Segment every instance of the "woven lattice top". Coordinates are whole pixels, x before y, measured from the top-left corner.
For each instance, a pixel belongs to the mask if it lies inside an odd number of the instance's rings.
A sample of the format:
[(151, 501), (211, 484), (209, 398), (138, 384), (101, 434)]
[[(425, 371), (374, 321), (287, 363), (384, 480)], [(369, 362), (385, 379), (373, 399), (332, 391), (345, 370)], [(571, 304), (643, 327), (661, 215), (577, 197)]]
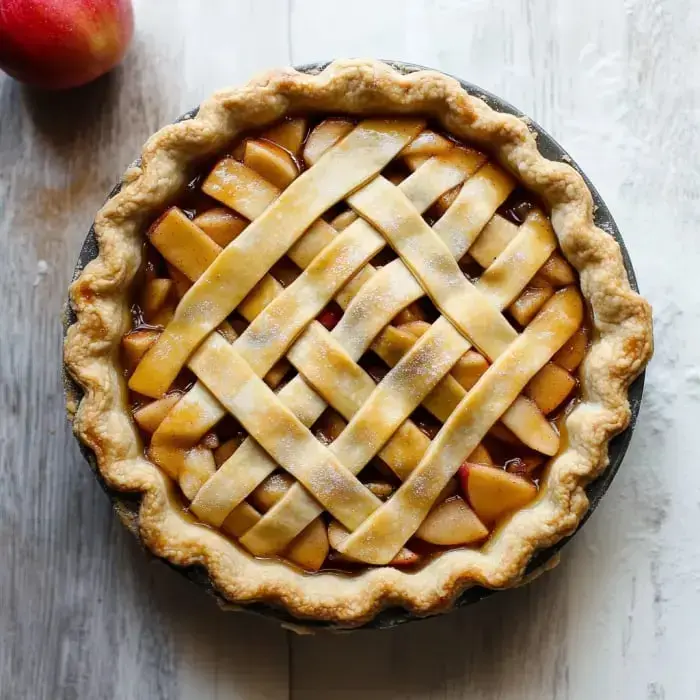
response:
[[(208, 202), (192, 219), (182, 208), (171, 208), (153, 224), (148, 238), (167, 265), (167, 274), (147, 270), (141, 307), (148, 325), (125, 335), (124, 348), (133, 371), (128, 386), (138, 396), (137, 422), (149, 434), (148, 457), (177, 481), (197, 519), (225, 531), (256, 556), (279, 554), (312, 570), (326, 562), (330, 546), (338, 559), (376, 565), (412, 563), (419, 559), (413, 539), (438, 547), (481, 544), (501, 518), (535, 498), (537, 486), (527, 473), (559, 450), (559, 434), (550, 420), (576, 389), (573, 373), (586, 350), (584, 312), (574, 273), (557, 251), (557, 241), (547, 216), (536, 206), (519, 206), (517, 218), (499, 214), (517, 187), (514, 179), (483, 154), (443, 137), (418, 120), (325, 120), (310, 130), (306, 119), (292, 119), (241, 143), (198, 183)], [(482, 441), (490, 434), (521, 456), (516, 469), (497, 468)], [(231, 414), (246, 432), (220, 444), (211, 431)], [(387, 477), (369, 480), (361, 472), (380, 463)], [(383, 371), (372, 371), (367, 355), (380, 359)], [(421, 411), (431, 419), (432, 431), (416, 420)], [(192, 372), (197, 380), (182, 385), (185, 372)]]

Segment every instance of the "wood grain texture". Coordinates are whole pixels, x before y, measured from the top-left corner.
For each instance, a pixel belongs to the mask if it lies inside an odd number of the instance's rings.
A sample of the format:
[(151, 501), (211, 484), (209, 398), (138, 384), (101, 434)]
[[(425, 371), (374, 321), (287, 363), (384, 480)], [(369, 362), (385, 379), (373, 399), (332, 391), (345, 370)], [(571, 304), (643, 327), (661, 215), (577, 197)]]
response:
[[(648, 700), (700, 698), (700, 673), (697, 666), (700, 563), (700, 472), (696, 467), (694, 430), (700, 414), (700, 373), (696, 339), (700, 329), (700, 288), (696, 283), (700, 259), (700, 90), (695, 67), (700, 64), (700, 5), (694, 0), (591, 0), (583, 5), (549, 0), (353, 0), (250, 0), (141, 0), (136, 3), (137, 35), (126, 63), (111, 76), (72, 94), (41, 95), (0, 77), (0, 388), (0, 548), (0, 698), (294, 698), (298, 700), (365, 698), (430, 698), (434, 700), (644, 698)], [(222, 614), (201, 591), (158, 563), (151, 563), (113, 516), (106, 499), (79, 454), (64, 420), (60, 375), (60, 310), (81, 240), (107, 192), (152, 131), (194, 105), (216, 88), (241, 82), (264, 68), (341, 56), (402, 58), (459, 75), (510, 100), (551, 132), (586, 170), (611, 208), (632, 253), (642, 289), (655, 306), (658, 351), (649, 371), (645, 403), (628, 457), (606, 499), (554, 571), (527, 588), (500, 594), (470, 609), (387, 632), (299, 639), (250, 616)]]
[(0, 237), (3, 253), (0, 265), (1, 310), (0, 395), (4, 409), (0, 421), (0, 540), (4, 561), (0, 576), (0, 698), (229, 698), (254, 699), (288, 696), (287, 633), (247, 616), (222, 614), (210, 598), (159, 563), (152, 563), (113, 516), (108, 501), (80, 456), (65, 421), (60, 373), (61, 339), (60, 313), (79, 248), (97, 208), (150, 133), (194, 105), (214, 89), (262, 68), (263, 55), (278, 64), (288, 57), (274, 48), (287, 37), (283, 27), (259, 53), (242, 49), (213, 57), (212, 66), (191, 57), (206, 54), (211, 34), (222, 47), (232, 26), (251, 26), (259, 35), (274, 28), (266, 14), (253, 3), (242, 6), (222, 2), (211, 18), (200, 16), (194, 3), (178, 6), (162, 2), (139, 7), (137, 39), (126, 63), (113, 75), (77, 92), (61, 95), (39, 95), (5, 78), (0, 84)]

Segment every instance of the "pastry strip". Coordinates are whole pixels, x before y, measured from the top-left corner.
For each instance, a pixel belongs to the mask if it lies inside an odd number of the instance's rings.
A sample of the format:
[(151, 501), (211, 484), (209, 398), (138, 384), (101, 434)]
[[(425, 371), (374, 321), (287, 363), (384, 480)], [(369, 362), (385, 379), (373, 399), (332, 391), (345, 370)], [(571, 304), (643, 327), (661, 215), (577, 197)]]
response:
[(419, 133), (423, 123), (410, 120), (368, 120), (361, 123), (335, 147), (326, 153), (313, 168), (304, 172), (250, 225), (216, 259), (187, 293), (178, 306), (174, 317), (156, 343), (146, 354), (130, 379), (129, 385), (132, 390), (156, 398), (164, 394), (191, 354), (208, 334), (232, 312), (249, 292), (316, 219), (345, 196), (368, 181), (393, 159), (395, 155)]
[(343, 553), (371, 564), (385, 564), (392, 559), (423, 521), (442, 489), (498, 418), (522, 391), (528, 382), (579, 327), (583, 317), (583, 304), (579, 293), (571, 286), (555, 294), (532, 322), (495, 362), (465, 397), (434, 439), (420, 464), (393, 496), (339, 546)]

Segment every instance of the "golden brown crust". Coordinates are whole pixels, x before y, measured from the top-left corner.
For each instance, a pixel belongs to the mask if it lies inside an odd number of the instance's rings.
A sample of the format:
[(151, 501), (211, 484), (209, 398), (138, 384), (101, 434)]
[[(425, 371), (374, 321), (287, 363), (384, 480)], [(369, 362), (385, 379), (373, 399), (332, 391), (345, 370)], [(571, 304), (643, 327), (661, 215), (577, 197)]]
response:
[[(607, 442), (629, 422), (628, 386), (644, 367), (652, 352), (651, 312), (647, 303), (631, 289), (615, 239), (594, 226), (592, 197), (581, 176), (568, 165), (546, 160), (539, 152), (533, 135), (521, 119), (497, 112), (463, 90), (455, 80), (436, 72), (424, 71), (404, 75), (377, 61), (338, 61), (316, 76), (289, 70), (267, 73), (242, 88), (219, 92), (202, 105), (196, 118), (163, 128), (146, 142), (140, 163), (126, 171), (121, 191), (106, 203), (96, 217), (95, 230), (101, 251), (71, 286), (71, 300), (78, 320), (68, 330), (65, 345), (65, 364), (85, 393), (73, 420), (75, 434), (94, 451), (101, 474), (112, 489), (142, 492), (139, 521), (142, 540), (155, 554), (182, 566), (204, 564), (217, 591), (235, 604), (263, 601), (281, 605), (297, 617), (326, 620), (348, 627), (364, 623), (387, 605), (400, 605), (420, 615), (446, 610), (464, 588), (477, 584), (498, 589), (518, 584), (533, 553), (560, 540), (575, 529), (589, 505), (583, 488), (607, 466)], [(420, 113), (435, 117), (456, 137), (481, 145), (547, 203), (564, 254), (580, 273), (582, 291), (592, 310), (596, 334), (582, 368), (582, 400), (566, 421), (567, 447), (551, 464), (538, 501), (514, 515), (481, 550), (451, 550), (410, 575), (389, 567), (368, 569), (358, 576), (346, 577), (330, 573), (307, 575), (278, 560), (256, 560), (225, 537), (187, 517), (174, 495), (169, 479), (143, 457), (139, 438), (126, 404), (124, 380), (115, 359), (119, 342), (129, 323), (129, 289), (140, 263), (143, 226), (177, 196), (198, 159), (216, 153), (243, 131), (273, 122), (287, 113), (309, 111), (363, 114)]]

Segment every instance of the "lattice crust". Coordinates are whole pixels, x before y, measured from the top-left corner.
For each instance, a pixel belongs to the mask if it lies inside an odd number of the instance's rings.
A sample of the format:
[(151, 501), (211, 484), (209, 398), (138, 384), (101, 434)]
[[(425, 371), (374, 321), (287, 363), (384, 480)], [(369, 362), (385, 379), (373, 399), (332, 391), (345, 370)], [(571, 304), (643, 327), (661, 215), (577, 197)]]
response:
[[(616, 246), (590, 223), (590, 195), (572, 170), (542, 160), (524, 126), (465, 95), (451, 80), (428, 72), (402, 78), (381, 63), (337, 63), (318, 77), (279, 74), (204, 105), (198, 118), (155, 136), (141, 170), (127, 176), (125, 190), (106, 206), (96, 227), (103, 252), (73, 287), (79, 322), (69, 333), (66, 360), (87, 392), (75, 428), (96, 452), (104, 474), (115, 486), (146, 491), (140, 523), (150, 547), (180, 564), (205, 560), (216, 583), (231, 600), (273, 599), (297, 613), (352, 624), (367, 618), (389, 599), (426, 612), (448, 602), (466, 581), (498, 586), (516, 582), (532, 551), (572, 530), (586, 506), (581, 484), (602, 466), (606, 440), (626, 423), (625, 388), (651, 350), (647, 306), (629, 290)], [(178, 207), (169, 207), (149, 229), (149, 240), (167, 263), (168, 276), (147, 273), (140, 304), (149, 326), (128, 333), (122, 342), (131, 391), (142, 398), (133, 418), (149, 437), (147, 457), (180, 486), (194, 516), (238, 543), (184, 521), (124, 423), (122, 390), (93, 399), (115, 382), (109, 340), (123, 335), (128, 289), (137, 264), (143, 221), (185, 184), (185, 170), (167, 165), (219, 150), (247, 127), (276, 120), (288, 109), (328, 109), (331, 104), (350, 111), (437, 113), (454, 132), (491, 147), (550, 207), (600, 324), (592, 351), (575, 273), (562, 256), (549, 218), (538, 207), (527, 209), (517, 225), (497, 212), (517, 187), (513, 177), (483, 153), (455, 143), (410, 117), (356, 120), (330, 118), (311, 128), (304, 118), (288, 119), (243, 142), (214, 165), (201, 182), (202, 192), (217, 203), (192, 219)], [(319, 569), (326, 561), (402, 567), (433, 553), (409, 580), (396, 568), (371, 569), (347, 579), (305, 578), (280, 561), (259, 562), (241, 553), (240, 546), (254, 555), (282, 557), (306, 569)], [(550, 419), (575, 389), (577, 367), (589, 353), (582, 376), (584, 399), (568, 418), (566, 451)], [(524, 457), (508, 472), (494, 466), (481, 440), (487, 437), (522, 448)], [(219, 444), (215, 430), (231, 414), (246, 432)], [(540, 496), (527, 474), (553, 455)], [(413, 420), (420, 409), (440, 428), (430, 432)], [(365, 362), (369, 351), (388, 368), (378, 374)], [(104, 308), (113, 320), (90, 326)], [(147, 175), (168, 172), (164, 187)], [(195, 383), (183, 384), (183, 372), (193, 372)], [(96, 343), (106, 323), (108, 344)], [(377, 479), (377, 464), (392, 474)], [(117, 288), (116, 302), (105, 291)]]
[[(235, 221), (235, 233), (223, 250), (211, 236), (212, 214), (189, 219), (178, 207), (168, 210), (151, 229), (149, 238), (179, 280), (180, 303), (170, 311), (165, 328), (137, 364), (129, 383), (132, 390), (158, 400), (138, 410), (136, 420), (153, 433), (148, 456), (178, 482), (198, 519), (233, 534), (252, 554), (294, 556), (296, 546), (307, 544), (297, 564), (318, 569), (328, 551), (322, 513), (331, 515), (331, 546), (349, 561), (402, 565), (418, 560), (404, 545), (417, 532), (432, 543), (469, 544), (483, 540), (493, 523), (484, 525), (449, 483), (458, 470), (499, 418), (517, 441), (547, 456), (557, 453), (559, 437), (534, 400), (521, 394), (543, 374), (541, 395), (550, 396), (547, 379), (555, 367), (572, 381), (558, 401), (549, 399), (548, 414), (570, 393), (576, 382), (566, 370), (547, 363), (582, 324), (582, 305), (573, 286), (556, 296), (553, 288), (530, 313), (535, 319), (521, 335), (500, 311), (527, 307), (528, 286), (551, 258), (576, 281), (558, 252), (556, 238), (546, 215), (534, 208), (519, 227), (495, 213), (515, 188), (513, 179), (481, 153), (459, 146), (414, 120), (325, 120), (308, 133), (305, 120), (296, 118), (248, 140), (218, 162), (203, 181), (202, 191), (226, 207), (217, 211), (219, 222)], [(205, 436), (229, 412), (250, 436), (233, 444), (219, 467)], [(357, 477), (378, 456), (405, 485), (382, 500)], [(441, 313), (435, 323), (392, 324), (425, 294)], [(146, 318), (161, 319), (170, 280), (154, 278), (143, 300)], [(333, 440), (325, 446), (309, 431), (329, 404), (339, 415)], [(421, 403), (444, 427), (432, 442), (409, 418)], [(357, 362), (370, 348), (392, 368), (377, 384)], [(165, 394), (186, 363), (199, 380), (183, 397)], [(333, 299), (345, 313), (332, 331), (315, 320)], [(472, 260), (484, 270), (472, 283), (457, 264), (473, 248)], [(275, 266), (285, 255), (300, 272), (288, 274), (286, 289)], [(399, 256), (378, 269), (368, 262), (387, 247)], [(236, 311), (249, 323), (236, 338), (226, 319)], [(536, 491), (532, 483), (513, 479), (513, 487), (531, 500)], [(328, 222), (320, 217), (341, 200), (350, 208)], [(392, 163), (414, 171), (405, 178), (395, 168), (392, 182), (380, 173)], [(438, 218), (431, 228), (422, 215), (435, 205)], [(291, 364), (299, 373), (275, 393)], [(484, 419), (470, 429), (464, 421), (481, 413)], [(507, 363), (515, 363), (519, 370), (502, 379)], [(469, 362), (478, 364), (477, 372), (458, 372)], [(264, 513), (254, 505), (262, 496)]]

